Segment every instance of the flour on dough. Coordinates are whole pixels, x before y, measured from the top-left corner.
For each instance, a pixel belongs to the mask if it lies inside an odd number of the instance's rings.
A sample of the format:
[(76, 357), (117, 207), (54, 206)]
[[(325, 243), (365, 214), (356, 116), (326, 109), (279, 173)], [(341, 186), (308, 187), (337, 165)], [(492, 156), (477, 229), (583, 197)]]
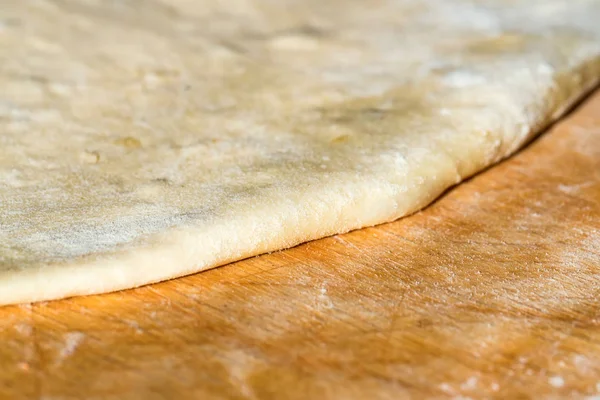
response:
[(123, 289), (172, 278), (324, 236), (393, 220), (422, 208), (450, 186), (513, 153), (596, 84), (600, 75), (600, 2), (593, 0), (426, 0), (361, 2), (342, 0), (265, 0), (49, 1), (5, 0), (0, 18), (0, 304), (44, 300)]

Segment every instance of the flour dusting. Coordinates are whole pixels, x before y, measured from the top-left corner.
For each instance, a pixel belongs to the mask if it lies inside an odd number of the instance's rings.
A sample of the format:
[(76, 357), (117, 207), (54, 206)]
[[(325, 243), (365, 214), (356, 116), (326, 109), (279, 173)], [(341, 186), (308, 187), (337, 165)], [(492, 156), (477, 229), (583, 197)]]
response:
[(85, 338), (85, 334), (81, 332), (70, 332), (65, 335), (65, 340), (63, 345), (56, 359), (56, 363), (59, 364), (66, 359), (73, 355), (84, 339)]

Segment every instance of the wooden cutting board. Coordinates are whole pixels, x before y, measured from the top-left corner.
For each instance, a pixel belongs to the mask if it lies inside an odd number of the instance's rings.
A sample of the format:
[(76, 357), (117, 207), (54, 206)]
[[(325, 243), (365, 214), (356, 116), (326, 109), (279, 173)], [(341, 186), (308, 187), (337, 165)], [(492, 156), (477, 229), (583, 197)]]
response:
[(292, 249), (250, 259), (192, 276), (125, 292), (30, 305), (0, 308), (0, 399), (160, 399), (164, 398), (301, 399), (386, 399), (435, 397), (474, 398), (543, 398), (600, 396), (600, 91), (520, 154), (454, 189), (424, 211), (400, 221), (308, 243)]

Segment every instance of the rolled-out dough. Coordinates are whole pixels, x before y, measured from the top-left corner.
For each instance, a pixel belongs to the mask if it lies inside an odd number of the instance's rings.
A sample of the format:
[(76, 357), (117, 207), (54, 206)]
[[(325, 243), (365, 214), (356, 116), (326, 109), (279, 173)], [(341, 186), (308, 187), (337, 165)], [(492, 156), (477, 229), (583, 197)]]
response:
[(488, 0), (398, 0), (360, 1), (338, 0), (152, 0), (103, 1), (97, 0), (7, 0), (0, 13), (0, 304), (36, 301), (129, 288), (196, 272), (249, 256), (295, 245), (304, 241), (396, 219), (424, 207), (448, 187), (513, 153), (594, 86), (600, 75), (600, 3), (596, 0)]

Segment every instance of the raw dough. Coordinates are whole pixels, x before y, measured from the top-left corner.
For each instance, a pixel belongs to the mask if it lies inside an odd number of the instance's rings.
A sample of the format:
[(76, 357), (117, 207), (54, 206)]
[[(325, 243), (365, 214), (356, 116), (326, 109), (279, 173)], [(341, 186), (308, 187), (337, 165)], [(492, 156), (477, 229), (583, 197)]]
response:
[(423, 207), (450, 186), (513, 153), (594, 86), (600, 75), (600, 3), (596, 0), (507, 0), (501, 1), (451, 0), (359, 1), (337, 0), (154, 0), (103, 1), (99, 0), (4, 0), (0, 18), (0, 304), (43, 300), (129, 288), (196, 272), (245, 257), (290, 246), (316, 238), (397, 219)]

